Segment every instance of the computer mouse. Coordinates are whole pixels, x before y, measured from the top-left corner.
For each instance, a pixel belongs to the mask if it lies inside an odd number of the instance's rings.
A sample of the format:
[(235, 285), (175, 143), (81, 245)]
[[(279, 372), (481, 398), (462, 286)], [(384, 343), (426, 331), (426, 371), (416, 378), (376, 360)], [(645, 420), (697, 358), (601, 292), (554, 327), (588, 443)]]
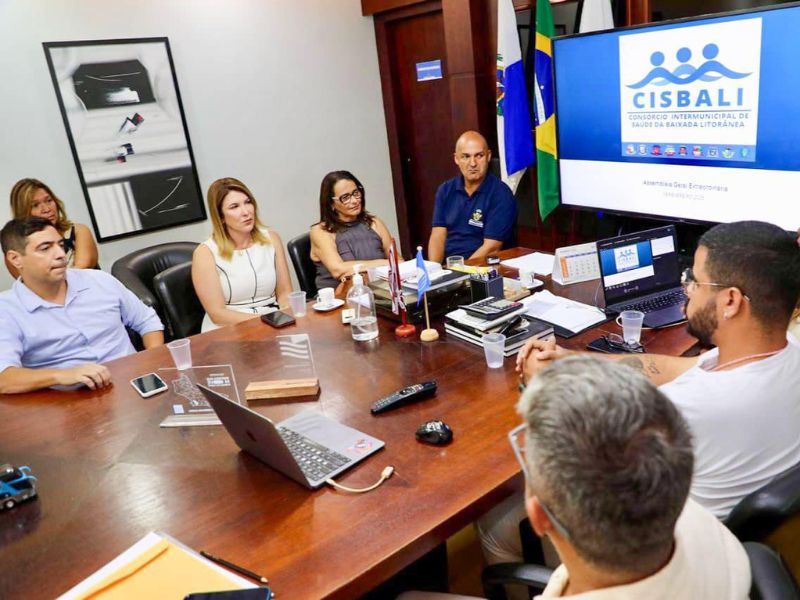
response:
[(439, 420), (433, 420), (425, 423), (420, 426), (416, 432), (416, 437), (419, 441), (435, 445), (443, 445), (449, 443), (453, 437), (452, 429), (446, 424)]

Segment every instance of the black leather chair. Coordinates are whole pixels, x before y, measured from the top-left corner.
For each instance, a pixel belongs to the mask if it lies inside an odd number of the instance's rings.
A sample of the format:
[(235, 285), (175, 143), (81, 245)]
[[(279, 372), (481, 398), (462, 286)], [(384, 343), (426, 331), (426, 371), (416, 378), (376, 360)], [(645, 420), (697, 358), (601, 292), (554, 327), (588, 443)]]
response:
[[(744, 548), (750, 562), (752, 577), (750, 596), (751, 600), (800, 600), (800, 589), (778, 553), (764, 545), (753, 542), (746, 542)], [(521, 563), (502, 563), (489, 566), (482, 572), (482, 583), (487, 600), (505, 600), (506, 596), (504, 586), (514, 584), (525, 585), (539, 591), (543, 590), (552, 572), (548, 567)]]
[(310, 256), (311, 245), (309, 232), (298, 236), (289, 241), (287, 245), (287, 249), (300, 285), (301, 289), (304, 290), (309, 298), (316, 296), (318, 290), (315, 283), (316, 273), (317, 275), (316, 266)]
[(169, 242), (138, 250), (116, 260), (112, 266), (111, 273), (139, 298), (145, 305), (153, 307), (163, 322), (165, 318), (156, 295), (153, 280), (156, 274), (172, 266), (190, 261), (194, 250), (198, 244), (193, 242)]
[(153, 282), (156, 294), (165, 318), (165, 325), (171, 339), (180, 339), (200, 332), (205, 312), (195, 292), (191, 277), (191, 261), (167, 268), (154, 276)]
[(782, 475), (777, 477), (761, 488), (744, 497), (734, 508), (725, 520), (725, 525), (742, 541), (763, 541), (783, 524), (787, 522), (794, 516), (800, 514), (800, 463)]

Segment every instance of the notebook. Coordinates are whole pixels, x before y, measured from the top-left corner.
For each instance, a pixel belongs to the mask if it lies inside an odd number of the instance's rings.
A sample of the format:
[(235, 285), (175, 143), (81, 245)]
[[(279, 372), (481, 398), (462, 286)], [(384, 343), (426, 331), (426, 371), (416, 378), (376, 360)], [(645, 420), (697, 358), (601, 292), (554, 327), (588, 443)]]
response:
[(644, 327), (661, 327), (685, 320), (683, 309), (686, 299), (680, 280), (681, 276), (677, 253), (677, 243), (675, 227), (671, 225), (598, 241), (597, 249), (607, 313), (617, 313), (627, 310), (638, 310), (645, 313)]
[(311, 489), (321, 487), (327, 479), (334, 477), (383, 447), (384, 442), (315, 412), (309, 411), (297, 414), (277, 424), (273, 423), (270, 419), (199, 384), (199, 388), (214, 410), (225, 428), (240, 448), (295, 481)]

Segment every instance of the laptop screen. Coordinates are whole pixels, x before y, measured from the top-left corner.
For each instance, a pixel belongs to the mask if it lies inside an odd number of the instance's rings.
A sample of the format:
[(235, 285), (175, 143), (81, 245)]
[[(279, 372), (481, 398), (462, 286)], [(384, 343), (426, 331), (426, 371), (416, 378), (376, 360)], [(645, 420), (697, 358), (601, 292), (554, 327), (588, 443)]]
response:
[(680, 284), (680, 273), (677, 254), (677, 244), (675, 227), (671, 225), (598, 241), (597, 250), (607, 306), (675, 287)]

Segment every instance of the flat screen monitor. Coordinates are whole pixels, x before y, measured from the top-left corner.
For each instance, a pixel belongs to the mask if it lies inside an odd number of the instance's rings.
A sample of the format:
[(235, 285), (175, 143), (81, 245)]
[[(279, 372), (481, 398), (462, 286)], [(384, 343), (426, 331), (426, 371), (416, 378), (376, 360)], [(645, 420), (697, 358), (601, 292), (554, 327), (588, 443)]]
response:
[(771, 222), (793, 232), (800, 224), (800, 4), (657, 24), (647, 26), (557, 38), (553, 45), (561, 203), (569, 206), (693, 222), (712, 223), (752, 219)]

